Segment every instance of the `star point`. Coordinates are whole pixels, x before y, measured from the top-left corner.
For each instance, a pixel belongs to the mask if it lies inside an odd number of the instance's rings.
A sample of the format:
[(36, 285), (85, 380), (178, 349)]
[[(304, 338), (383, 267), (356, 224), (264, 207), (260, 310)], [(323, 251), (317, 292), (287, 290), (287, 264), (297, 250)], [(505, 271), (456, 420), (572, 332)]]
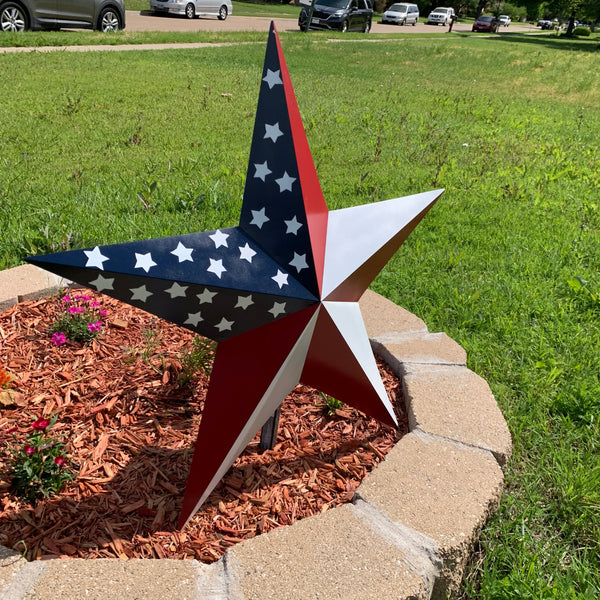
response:
[(150, 252), (145, 254), (135, 253), (135, 257), (136, 261), (135, 268), (139, 268), (143, 269), (147, 274), (151, 268), (157, 265), (153, 260)]
[(103, 263), (109, 259), (101, 253), (100, 249), (97, 245), (93, 250), (89, 251), (83, 251), (87, 258), (86, 267), (95, 267), (101, 270), (105, 270), (104, 269)]
[(131, 301), (137, 300), (146, 303), (149, 297), (153, 295), (153, 293), (147, 290), (146, 285), (142, 285), (141, 287), (135, 288), (130, 289), (131, 295)]
[(213, 234), (209, 236), (215, 244), (215, 248), (223, 247), (227, 247), (227, 239), (229, 236), (229, 234), (226, 234), (219, 230), (218, 230)]
[(292, 191), (292, 185), (296, 180), (296, 178), (292, 177), (285, 170), (283, 176), (280, 178), (275, 180), (279, 187), (280, 193), (287, 191)]
[(214, 326), (220, 331), (218, 332), (231, 331), (234, 321), (230, 321), (223, 317), (220, 322), (216, 325)]
[(298, 222), (297, 218), (295, 215), (292, 219), (284, 221), (286, 228), (286, 234), (297, 235), (298, 231), (302, 226), (302, 223)]
[(206, 303), (210, 304), (212, 303), (214, 298), (217, 294), (217, 292), (213, 292), (205, 288), (201, 293), (197, 295), (198, 298), (201, 304)]
[(244, 247), (239, 247), (240, 255), (240, 260), (246, 260), (247, 262), (252, 263), (252, 258), (258, 253), (251, 248), (250, 247), (248, 243), (246, 243)]
[(251, 225), (256, 225), (260, 230), (264, 224), (270, 220), (266, 215), (266, 210), (264, 206), (261, 210), (251, 210), (253, 218), (250, 222)]
[(276, 85), (284, 85), (280, 75), (281, 71), (280, 70), (274, 71), (267, 69), (267, 75), (263, 79), (268, 85), (270, 90)]
[(173, 251), (169, 252), (177, 257), (179, 263), (187, 261), (193, 262), (192, 255), (193, 249), (185, 247), (179, 240), (177, 247)]
[(273, 318), (277, 318), (279, 316), (286, 313), (286, 304), (285, 302), (281, 303), (275, 302), (273, 306), (268, 312), (272, 314)]
[(171, 287), (164, 291), (169, 294), (172, 299), (179, 297), (186, 297), (186, 292), (189, 286), (182, 286), (176, 282), (173, 282)]
[(90, 282), (90, 285), (93, 285), (97, 291), (112, 290), (114, 289), (114, 284), (115, 278), (105, 278), (100, 274), (96, 279)]
[(250, 306), (254, 304), (253, 300), (252, 295), (247, 295), (249, 296), (238, 296), (237, 302), (235, 306), (235, 308), (241, 308), (245, 310)]
[(217, 259), (209, 258), (210, 264), (206, 271), (213, 273), (220, 279), (221, 279), (223, 273), (227, 271), (227, 270), (223, 265), (222, 259)]
[(300, 255), (298, 255), (295, 251), (293, 260), (288, 264), (295, 267), (298, 273), (302, 270), (309, 267), (306, 260), (306, 254)]
[(285, 285), (288, 285), (288, 275), (284, 273), (279, 270), (277, 270), (277, 274), (270, 279), (274, 280), (277, 283), (280, 289)]
[(273, 172), (268, 168), (267, 161), (263, 162), (265, 163), (260, 164), (256, 163), (254, 164), (255, 170), (254, 178), (260, 179), (265, 182), (267, 176)]
[(283, 132), (280, 129), (278, 122), (272, 125), (265, 123), (265, 130), (264, 139), (271, 139), (273, 143), (276, 143), (279, 137), (283, 136)]

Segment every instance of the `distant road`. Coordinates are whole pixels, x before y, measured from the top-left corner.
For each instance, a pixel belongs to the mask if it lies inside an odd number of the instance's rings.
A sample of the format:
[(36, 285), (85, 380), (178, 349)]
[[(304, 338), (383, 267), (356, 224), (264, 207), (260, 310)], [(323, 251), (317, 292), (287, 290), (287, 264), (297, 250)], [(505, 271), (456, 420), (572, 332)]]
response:
[[(232, 15), (222, 22), (215, 18), (205, 18), (189, 20), (183, 17), (167, 16), (158, 16), (148, 12), (127, 11), (126, 16), (127, 31), (173, 31), (177, 32), (212, 31), (268, 31), (271, 20), (273, 20), (278, 31), (298, 31), (297, 18), (291, 18), (245, 17)], [(384, 24), (374, 21), (372, 27), (372, 33), (400, 33), (404, 34), (419, 33), (437, 33), (442, 34), (448, 32), (448, 27), (428, 25), (419, 22), (416, 26), (401, 26)], [(500, 32), (535, 31), (535, 27), (528, 24), (511, 24), (508, 28), (502, 27)], [(454, 23), (453, 32), (471, 32), (471, 23)]]

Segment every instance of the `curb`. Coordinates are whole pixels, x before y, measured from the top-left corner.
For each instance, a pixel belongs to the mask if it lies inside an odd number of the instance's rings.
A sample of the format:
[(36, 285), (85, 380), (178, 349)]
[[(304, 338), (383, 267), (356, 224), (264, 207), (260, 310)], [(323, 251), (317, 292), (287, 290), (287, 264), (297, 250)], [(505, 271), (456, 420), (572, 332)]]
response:
[[(443, 333), (429, 333), (423, 320), (368, 289), (359, 302), (373, 348), (402, 379), (410, 430), (359, 486), (353, 502), (232, 546), (218, 562), (208, 565), (189, 560), (54, 559), (29, 563), (18, 554), (0, 546), (0, 600), (64, 600), (81, 597), (90, 600), (154, 599), (203, 600), (399, 600), (442, 600), (458, 592), (466, 563), (483, 525), (497, 508), (503, 489), (503, 469), (511, 454), (512, 443), (508, 428), (487, 383), (466, 367), (467, 356), (463, 348)], [(0, 311), (18, 302), (43, 297), (60, 289), (60, 279), (29, 264), (0, 272)]]

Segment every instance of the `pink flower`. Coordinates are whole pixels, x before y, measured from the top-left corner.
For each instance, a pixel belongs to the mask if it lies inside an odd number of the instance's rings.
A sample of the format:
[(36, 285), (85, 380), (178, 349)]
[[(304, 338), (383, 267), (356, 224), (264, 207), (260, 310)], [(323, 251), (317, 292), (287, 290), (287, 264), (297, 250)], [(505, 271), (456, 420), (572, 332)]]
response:
[(91, 306), (95, 308), (101, 306), (101, 303), (96, 301), (92, 303)]
[(71, 314), (76, 314), (84, 312), (84, 308), (80, 307), (72, 306), (68, 308), (68, 312)]
[(13, 433), (18, 430), (18, 426), (13, 426), (5, 431), (6, 435), (7, 434)]
[(88, 302), (92, 300), (92, 298), (90, 296), (84, 295), (82, 297), (81, 295), (81, 300)]
[(87, 324), (87, 326), (90, 332), (94, 333), (96, 332), (100, 332), (102, 323), (101, 321), (98, 321), (94, 323), (91, 322)]
[(65, 459), (61, 456), (59, 456), (54, 459), (54, 464), (61, 466), (65, 465)]
[(100, 310), (99, 313), (100, 316), (106, 316), (107, 312), (106, 310)]
[(57, 346), (59, 346), (65, 343), (66, 343), (66, 336), (64, 332), (55, 332), (52, 336), (52, 342)]
[(24, 448), (25, 453), (29, 455), (35, 453), (36, 449), (30, 445), (28, 443)]
[(70, 303), (71, 301), (71, 297), (67, 295), (66, 295), (62, 298), (62, 302), (66, 303)]
[(50, 423), (48, 419), (44, 419), (40, 417), (32, 424), (32, 428), (35, 430), (44, 430), (48, 427), (49, 423)]

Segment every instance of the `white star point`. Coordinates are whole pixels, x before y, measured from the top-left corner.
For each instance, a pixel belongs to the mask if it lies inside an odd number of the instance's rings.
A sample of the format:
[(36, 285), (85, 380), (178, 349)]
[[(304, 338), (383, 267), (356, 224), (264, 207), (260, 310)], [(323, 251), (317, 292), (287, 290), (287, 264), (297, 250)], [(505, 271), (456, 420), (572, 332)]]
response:
[(246, 296), (238, 296), (237, 302), (235, 306), (235, 308), (241, 308), (245, 310), (254, 303), (252, 296), (253, 295), (250, 295)]
[(93, 285), (97, 291), (110, 290), (114, 290), (114, 278), (106, 278), (99, 274), (96, 279), (90, 282), (90, 285)]
[(277, 283), (280, 289), (284, 286), (282, 285), (288, 285), (288, 274), (281, 272), (278, 268), (276, 276), (271, 277), (271, 279), (272, 279)]
[(297, 217), (294, 215), (293, 219), (288, 220), (284, 220), (286, 227), (286, 234), (290, 234), (297, 235), (298, 230), (302, 227), (302, 223), (298, 222)]
[(284, 85), (280, 75), (280, 70), (274, 71), (267, 69), (267, 75), (261, 79), (269, 85), (269, 89), (271, 89), (276, 85)]
[(267, 161), (261, 164), (254, 162), (254, 166), (256, 171), (253, 178), (258, 178), (265, 182), (267, 176), (273, 172), (268, 168)]
[(299, 255), (294, 251), (294, 258), (289, 264), (297, 269), (297, 272), (299, 272), (303, 269), (308, 267), (306, 259), (306, 254)]
[(179, 297), (185, 297), (188, 286), (180, 286), (177, 282), (173, 282), (172, 286), (164, 291), (169, 294), (172, 299)]
[(157, 264), (153, 260), (150, 252), (147, 253), (143, 254), (135, 253), (136, 263), (134, 268), (139, 268), (143, 269), (147, 274), (150, 269)]
[(102, 254), (98, 246), (96, 246), (93, 250), (89, 251), (83, 251), (87, 258), (86, 267), (96, 267), (100, 269), (100, 270), (104, 270), (103, 263), (104, 262), (110, 259)]
[(221, 258), (217, 260), (210, 258), (210, 266), (206, 270), (215, 274), (220, 279), (223, 272), (225, 272), (228, 270), (223, 266)]
[(285, 302), (281, 303), (275, 302), (273, 306), (268, 312), (272, 314), (274, 318), (278, 318), (277, 317), (282, 314), (285, 314), (285, 310), (286, 304)]
[(285, 170), (283, 176), (280, 178), (275, 180), (278, 185), (280, 189), (280, 193), (287, 191), (292, 191), (292, 185), (297, 178), (291, 177)]
[(132, 292), (131, 300), (138, 300), (142, 302), (146, 303), (149, 296), (154, 295), (148, 291), (145, 285), (135, 288), (130, 289), (131, 294)]
[(229, 236), (229, 234), (226, 234), (219, 230), (218, 229), (215, 233), (209, 236), (213, 241), (215, 243), (215, 247), (218, 248), (222, 246), (228, 247), (227, 243), (227, 239)]
[(284, 134), (280, 129), (278, 122), (272, 125), (265, 123), (265, 134), (263, 139), (271, 139), (275, 143), (278, 141), (276, 140)]
[(205, 288), (202, 293), (198, 294), (197, 296), (200, 301), (200, 304), (206, 303), (208, 304), (212, 304), (213, 299), (217, 294), (217, 292), (212, 292), (206, 288)]
[(227, 331), (225, 330), (230, 331), (232, 330), (232, 326), (234, 323), (234, 321), (229, 321), (223, 317), (219, 323), (215, 326), (220, 332)]
[(193, 262), (191, 255), (193, 250), (194, 249), (185, 247), (181, 242), (178, 242), (176, 249), (170, 252), (172, 254), (178, 257), (178, 262), (190, 261)]
[(251, 263), (254, 256), (256, 255), (256, 251), (255, 251), (250, 247), (248, 243), (246, 243), (244, 247), (239, 247), (240, 253), (240, 260), (245, 260)]
[(184, 324), (188, 324), (197, 327), (199, 323), (200, 322), (204, 320), (201, 316), (201, 312), (196, 312), (198, 313), (188, 313), (188, 317), (187, 318), (183, 323)]

